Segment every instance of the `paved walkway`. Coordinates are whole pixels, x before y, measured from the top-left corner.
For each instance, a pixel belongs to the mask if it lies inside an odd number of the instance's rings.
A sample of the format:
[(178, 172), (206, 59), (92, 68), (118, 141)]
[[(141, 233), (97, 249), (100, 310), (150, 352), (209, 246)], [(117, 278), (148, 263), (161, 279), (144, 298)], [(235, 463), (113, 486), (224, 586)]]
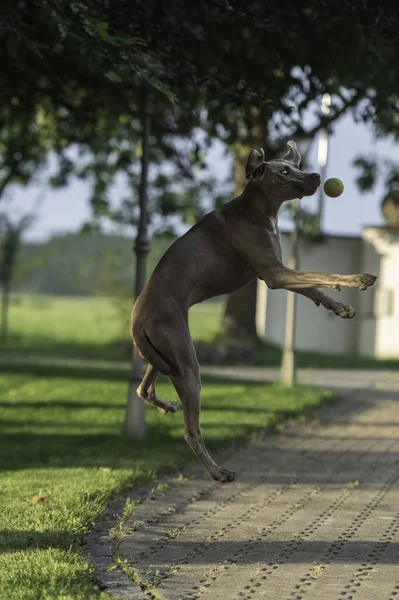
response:
[[(223, 464), (237, 473), (234, 484), (222, 485), (214, 483), (199, 468), (188, 478), (165, 478), (158, 490), (141, 492), (141, 502), (125, 525), (125, 535), (117, 551), (120, 557), (137, 570), (141, 586), (131, 582), (118, 571), (109, 571), (102, 577), (107, 590), (123, 598), (142, 600), (152, 597), (157, 599), (244, 600), (250, 599), (291, 600), (383, 600), (399, 599), (399, 380), (395, 374), (387, 379), (380, 373), (373, 387), (350, 392), (341, 400), (326, 407), (317, 422), (293, 427), (280, 434), (269, 434), (262, 443), (244, 449), (229, 457)], [(107, 540), (104, 534), (91, 539), (92, 554), (100, 566), (107, 567)], [(369, 383), (364, 374), (363, 387)]]

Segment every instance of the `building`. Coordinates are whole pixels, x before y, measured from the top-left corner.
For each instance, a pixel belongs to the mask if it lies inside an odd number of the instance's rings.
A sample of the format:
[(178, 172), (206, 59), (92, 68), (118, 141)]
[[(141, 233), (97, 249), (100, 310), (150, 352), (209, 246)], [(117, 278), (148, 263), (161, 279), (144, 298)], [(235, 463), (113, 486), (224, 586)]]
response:
[[(317, 243), (304, 239), (300, 240), (300, 261), (299, 270), (331, 272), (344, 274), (369, 273), (379, 276), (376, 284), (366, 291), (343, 288), (341, 292), (334, 290), (323, 290), (328, 294), (345, 304), (350, 304), (357, 312), (355, 319), (342, 319), (321, 306), (318, 307), (310, 300), (297, 294), (296, 349), (304, 351), (339, 354), (347, 354), (367, 356), (379, 358), (399, 358), (399, 230), (382, 227), (365, 227), (361, 237), (328, 236), (324, 242)], [(257, 327), (259, 336), (266, 341), (282, 346), (284, 342), (287, 293), (292, 293), (285, 290), (269, 290), (263, 281), (258, 280)], [(281, 236), (283, 260), (286, 265), (290, 254), (290, 233), (284, 232)]]

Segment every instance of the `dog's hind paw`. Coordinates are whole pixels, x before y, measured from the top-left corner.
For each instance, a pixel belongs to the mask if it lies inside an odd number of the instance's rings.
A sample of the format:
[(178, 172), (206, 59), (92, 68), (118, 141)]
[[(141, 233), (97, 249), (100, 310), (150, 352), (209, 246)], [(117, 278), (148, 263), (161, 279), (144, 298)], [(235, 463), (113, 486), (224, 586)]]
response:
[(178, 404), (175, 402), (162, 402), (162, 406), (158, 406), (158, 409), (161, 413), (166, 414), (170, 412), (172, 413), (176, 413), (178, 409)]
[(235, 473), (228, 470), (227, 469), (219, 468), (218, 470), (211, 473), (213, 479), (222, 483), (233, 482), (235, 479)]

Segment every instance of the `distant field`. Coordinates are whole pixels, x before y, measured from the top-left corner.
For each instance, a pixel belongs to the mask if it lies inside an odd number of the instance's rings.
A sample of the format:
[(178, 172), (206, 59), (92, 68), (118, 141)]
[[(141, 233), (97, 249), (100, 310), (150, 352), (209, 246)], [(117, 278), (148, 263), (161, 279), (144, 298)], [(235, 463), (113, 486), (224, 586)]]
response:
[[(51, 351), (59, 347), (75, 346), (90, 349), (98, 348), (99, 354), (107, 347), (111, 350), (120, 340), (130, 340), (129, 322), (130, 318), (130, 308), (126, 306), (126, 320), (124, 324), (121, 316), (112, 305), (111, 299), (100, 297), (72, 297), (19, 295), (11, 305), (9, 321), (10, 341), (5, 344), (7, 348), (24, 349), (43, 347)], [(194, 340), (204, 340), (218, 330), (224, 306), (223, 302), (208, 302), (193, 307), (190, 312), (190, 327)]]

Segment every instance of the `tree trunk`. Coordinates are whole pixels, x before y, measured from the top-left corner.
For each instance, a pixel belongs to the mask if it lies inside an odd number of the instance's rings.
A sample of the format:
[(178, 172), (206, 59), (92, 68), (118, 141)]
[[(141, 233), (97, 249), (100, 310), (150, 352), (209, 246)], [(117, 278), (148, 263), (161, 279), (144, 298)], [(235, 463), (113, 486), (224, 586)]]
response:
[(253, 339), (257, 337), (255, 316), (256, 312), (257, 284), (257, 279), (235, 292), (229, 295), (226, 304), (225, 312), (222, 323), (222, 333), (223, 337), (235, 339)]
[(3, 341), (7, 338), (8, 334), (8, 318), (9, 310), (10, 288), (10, 282), (4, 282), (2, 286), (1, 311), (1, 322), (0, 337)]
[[(248, 339), (253, 340), (257, 339), (256, 324), (257, 279), (246, 286), (229, 295), (218, 337), (236, 339)], [(258, 149), (264, 147), (266, 137), (265, 133), (266, 127), (257, 108), (252, 107), (251, 112), (251, 117), (252, 123), (248, 143), (240, 145), (235, 152), (234, 171), (235, 191), (234, 195), (237, 196), (241, 194), (247, 183), (245, 172), (245, 166), (251, 147)]]

